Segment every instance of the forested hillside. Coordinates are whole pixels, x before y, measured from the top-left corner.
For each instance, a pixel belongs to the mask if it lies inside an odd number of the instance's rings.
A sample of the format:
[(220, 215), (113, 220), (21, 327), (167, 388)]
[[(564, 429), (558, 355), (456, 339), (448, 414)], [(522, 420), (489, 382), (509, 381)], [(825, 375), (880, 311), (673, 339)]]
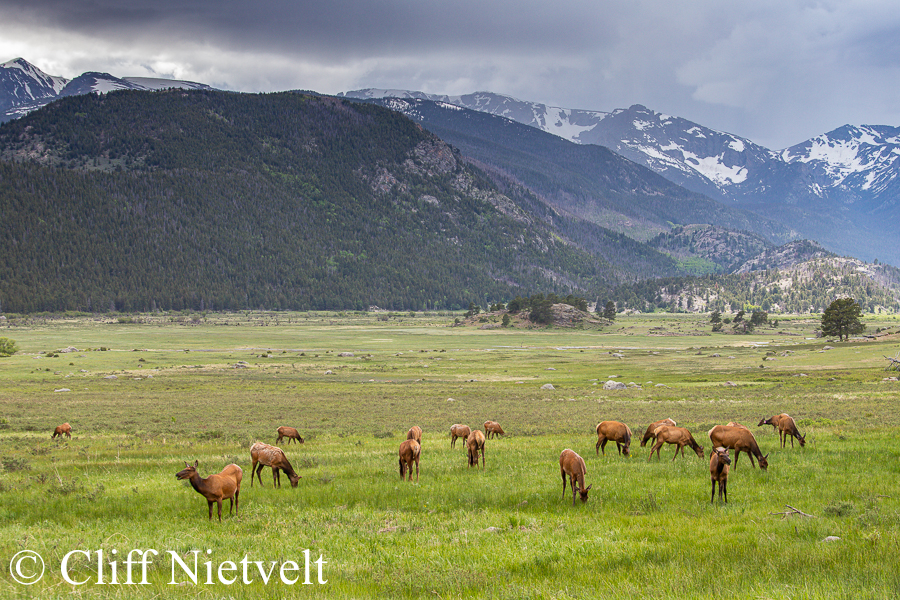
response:
[(831, 256), (824, 258), (817, 258), (783, 268), (698, 277), (681, 277), (650, 280), (621, 286), (611, 296), (619, 308), (641, 311), (666, 310), (677, 312), (760, 310), (767, 312), (786, 313), (822, 312), (833, 301), (839, 298), (853, 298), (865, 312), (887, 311), (892, 312), (900, 311), (900, 269), (888, 265), (868, 264), (856, 259)]
[[(585, 294), (640, 277), (676, 274), (675, 261), (622, 236), (552, 209), (511, 181), (502, 190), (479, 170), (463, 163), (451, 148), (404, 116), (375, 106), (295, 93), (259, 95), (179, 90), (153, 93), (128, 91), (65, 98), (0, 128), (0, 245), (0, 310), (18, 312), (49, 310), (264, 309), (362, 309), (372, 304), (395, 309), (448, 308), (490, 303), (537, 291)], [(610, 249), (625, 247), (636, 251), (617, 254)]]

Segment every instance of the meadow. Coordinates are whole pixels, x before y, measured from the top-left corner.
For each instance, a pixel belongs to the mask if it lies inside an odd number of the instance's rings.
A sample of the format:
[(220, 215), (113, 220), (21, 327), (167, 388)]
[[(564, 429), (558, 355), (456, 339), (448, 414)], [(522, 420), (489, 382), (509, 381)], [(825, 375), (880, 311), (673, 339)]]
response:
[[(255, 313), (10, 319), (0, 333), (16, 342), (20, 351), (0, 364), (0, 598), (464, 598), (849, 598), (900, 598), (900, 471), (898, 383), (883, 357), (900, 353), (900, 320), (892, 316), (868, 317), (868, 337), (842, 343), (816, 338), (817, 316), (783, 318), (753, 335), (712, 334), (705, 315), (623, 315), (611, 326), (581, 329), (486, 329), (452, 326), (456, 315), (429, 313)], [(751, 466), (746, 454), (731, 469), (728, 504), (710, 503), (708, 429), (730, 420), (750, 426), (770, 464), (767, 472)], [(239, 514), (208, 521), (206, 500), (174, 474), (195, 459), (204, 478), (233, 462), (244, 468)], [(282, 446), (301, 478), (298, 488), (273, 489), (270, 469), (251, 488), (249, 447), (256, 439), (274, 444), (278, 425), (297, 426), (306, 442)], [(703, 461), (689, 450), (674, 461), (667, 445), (659, 461), (638, 443), (647, 424), (667, 416), (688, 428), (707, 453)], [(486, 442), (486, 469), (469, 469), (462, 442), (450, 449), (449, 426), (461, 422), (478, 429), (488, 419), (500, 421), (508, 434)], [(573, 507), (571, 491), (563, 495), (557, 457), (568, 446), (586, 459), (590, 499)], [(419, 482), (400, 481), (396, 451), (412, 424), (424, 428)], [(597, 457), (595, 425), (601, 420), (625, 421), (635, 434), (631, 457), (620, 456), (612, 443)], [(793, 415), (808, 444), (782, 449), (771, 427), (757, 427), (758, 420), (783, 412)], [(20, 583), (35, 562), (21, 562), (19, 574), (10, 562), (24, 549), (41, 555), (45, 574), (31, 586)], [(50, 440), (53, 428), (67, 420), (73, 427), (72, 439)], [(624, 390), (603, 390), (608, 379), (634, 385)], [(126, 556), (149, 557), (127, 570)]]

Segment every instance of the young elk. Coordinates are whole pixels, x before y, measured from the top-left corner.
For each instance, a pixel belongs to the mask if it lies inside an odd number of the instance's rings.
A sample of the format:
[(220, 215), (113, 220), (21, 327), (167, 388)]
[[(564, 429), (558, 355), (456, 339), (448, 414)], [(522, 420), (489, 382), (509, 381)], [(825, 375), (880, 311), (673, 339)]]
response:
[(487, 439), (491, 439), (493, 437), (505, 434), (505, 432), (498, 422), (494, 421), (487, 421), (483, 424)]
[(469, 427), (465, 425), (457, 424), (453, 424), (450, 429), (451, 439), (451, 448), (454, 448), (457, 438), (462, 438), (465, 443), (471, 431)]
[(801, 447), (805, 446), (805, 436), (801, 436), (793, 418), (786, 413), (782, 413), (765, 420), (760, 421), (759, 426), (767, 424), (771, 425), (779, 431), (779, 438), (781, 442), (782, 448), (785, 448), (788, 436), (791, 440), (792, 448), (794, 447), (794, 439), (798, 440)]
[(580, 495), (580, 499), (584, 504), (587, 500), (589, 491), (593, 485), (586, 486), (584, 480), (586, 473), (586, 468), (585, 463), (581, 456), (570, 449), (566, 449), (562, 451), (559, 460), (560, 470), (563, 486), (563, 498), (565, 498), (567, 485), (566, 476), (568, 475), (572, 491), (573, 507), (575, 504), (576, 492)]
[(238, 515), (240, 486), (242, 479), (242, 470), (237, 464), (229, 464), (218, 474), (211, 475), (206, 478), (201, 478), (197, 470), (199, 464), (196, 459), (193, 465), (185, 462), (185, 468), (175, 475), (178, 480), (188, 479), (192, 487), (207, 499), (209, 510), (209, 519), (212, 520), (213, 502), (218, 505), (218, 520), (222, 521), (222, 500), (230, 499), (229, 515), (234, 509), (234, 514)]
[(677, 424), (671, 417), (651, 423), (647, 428), (640, 443), (640, 447), (645, 447), (646, 443), (650, 440), (656, 441), (656, 435), (655, 430), (664, 425), (672, 426), (676, 426)]
[(280, 444), (283, 438), (288, 437), (287, 444), (290, 444), (292, 440), (301, 444), (305, 443), (303, 439), (296, 428), (285, 426), (279, 426), (277, 430), (278, 437), (275, 443)]
[(416, 482), (418, 482), (419, 474), (419, 462), (421, 446), (415, 439), (407, 439), (399, 446), (399, 467), (401, 480), (405, 479), (408, 472), (408, 481), (412, 481), (412, 468), (414, 463), (416, 472)]
[(469, 467), (475, 466), (477, 469), (479, 454), (480, 452), (482, 463), (482, 469), (485, 469), (485, 456), (484, 452), (485, 444), (485, 435), (479, 429), (471, 432), (466, 441), (468, 460)]
[(64, 434), (67, 438), (71, 438), (71, 433), (72, 429), (69, 423), (67, 422), (63, 424), (56, 427), (53, 434), (52, 433), (51, 439), (58, 437), (62, 438)]
[(727, 448), (721, 447), (715, 447), (711, 453), (710, 466), (710, 473), (712, 485), (711, 494), (711, 503), (714, 503), (715, 495), (716, 485), (718, 482), (719, 495), (719, 499), (727, 503), (727, 481), (731, 460), (728, 454)]
[(775, 415), (767, 419), (761, 419), (758, 424), (758, 426), (769, 425), (773, 426), (773, 431), (777, 431), (780, 423), (783, 417), (788, 416), (783, 413), (778, 415)]
[(411, 439), (414, 440), (421, 445), (422, 431), (421, 427), (417, 426), (412, 426), (408, 431), (407, 435), (407, 439)]
[(598, 439), (596, 445), (596, 452), (598, 456), (602, 449), (605, 456), (605, 446), (608, 441), (615, 441), (619, 452), (625, 456), (630, 456), (630, 444), (632, 433), (629, 427), (622, 423), (615, 421), (606, 421), (599, 423), (596, 427), (596, 431), (598, 435)]
[(758, 460), (761, 470), (767, 470), (768, 465), (767, 456), (762, 454), (756, 441), (750, 430), (742, 427), (717, 425), (708, 432), (709, 437), (712, 443), (713, 447), (723, 447), (735, 450), (734, 464), (735, 470), (739, 457), (741, 451), (746, 452), (750, 457), (751, 463), (755, 468), (754, 457)]
[(656, 429), (656, 444), (651, 448), (648, 463), (655, 451), (659, 460), (660, 456), (660, 449), (664, 443), (677, 445), (672, 461), (677, 457), (680, 449), (682, 457), (684, 457), (684, 447), (687, 446), (694, 450), (701, 459), (705, 457), (703, 447), (698, 444), (686, 428), (663, 425)]
[(251, 471), (251, 487), (253, 487), (253, 482), (254, 476), (259, 480), (261, 487), (263, 484), (261, 477), (261, 472), (265, 466), (271, 467), (273, 472), (273, 487), (280, 487), (280, 471), (284, 471), (290, 480), (291, 486), (296, 488), (301, 476), (294, 471), (285, 454), (280, 448), (260, 442), (256, 442), (250, 448), (252, 464)]

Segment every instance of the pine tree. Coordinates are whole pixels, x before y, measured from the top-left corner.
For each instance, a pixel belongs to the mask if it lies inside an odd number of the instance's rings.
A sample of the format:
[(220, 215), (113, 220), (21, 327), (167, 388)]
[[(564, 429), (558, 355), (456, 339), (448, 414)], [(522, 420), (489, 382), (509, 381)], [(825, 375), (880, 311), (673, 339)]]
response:
[(861, 308), (853, 298), (842, 298), (832, 302), (824, 312), (821, 319), (822, 331), (825, 336), (837, 336), (839, 340), (844, 339), (849, 339), (849, 336), (861, 333), (865, 330), (865, 325), (861, 321)]

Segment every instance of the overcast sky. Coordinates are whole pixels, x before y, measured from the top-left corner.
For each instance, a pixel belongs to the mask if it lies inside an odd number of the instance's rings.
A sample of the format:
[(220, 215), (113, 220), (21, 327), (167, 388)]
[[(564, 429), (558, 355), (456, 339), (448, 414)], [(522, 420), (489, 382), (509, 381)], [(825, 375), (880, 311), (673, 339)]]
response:
[(772, 149), (781, 149), (846, 124), (900, 125), (900, 10), (895, 0), (684, 0), (555, 0), (252, 0), (0, 0), (0, 63), (20, 56), (49, 74), (72, 78), (86, 71), (102, 71), (118, 76), (151, 76), (196, 81), (224, 89), (257, 92), (303, 89), (330, 94), (367, 87), (402, 89), (448, 94), (490, 91), (560, 107), (608, 111), (636, 104), (745, 137)]

